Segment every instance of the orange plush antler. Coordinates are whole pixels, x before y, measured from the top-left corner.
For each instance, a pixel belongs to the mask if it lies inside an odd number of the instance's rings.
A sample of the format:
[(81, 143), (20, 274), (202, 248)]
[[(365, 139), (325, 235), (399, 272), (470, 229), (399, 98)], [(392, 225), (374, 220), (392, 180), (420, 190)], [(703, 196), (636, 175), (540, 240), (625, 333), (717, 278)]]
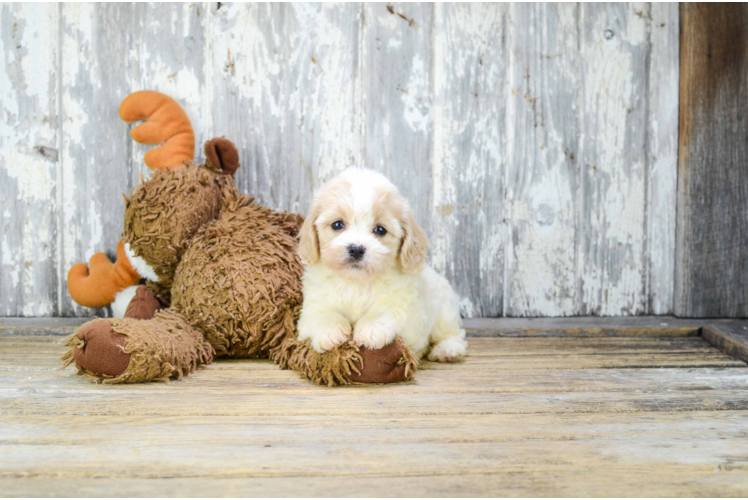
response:
[(88, 307), (105, 307), (114, 301), (116, 294), (128, 287), (139, 283), (140, 277), (130, 263), (125, 251), (124, 243), (120, 240), (117, 247), (117, 262), (113, 264), (105, 254), (100, 252), (93, 255), (90, 260), (88, 268), (84, 263), (77, 263), (70, 270), (68, 274), (68, 289), (71, 296), (78, 304)]
[(144, 159), (147, 166), (152, 169), (171, 170), (182, 166), (184, 161), (190, 161), (194, 159), (195, 140), (191, 123), (185, 111), (175, 100), (168, 96), (158, 92), (145, 90), (132, 93), (123, 100), (119, 109), (120, 118), (129, 123), (141, 120), (148, 120), (131, 130), (130, 134), (133, 140), (145, 144), (160, 144), (160, 146), (147, 152)]

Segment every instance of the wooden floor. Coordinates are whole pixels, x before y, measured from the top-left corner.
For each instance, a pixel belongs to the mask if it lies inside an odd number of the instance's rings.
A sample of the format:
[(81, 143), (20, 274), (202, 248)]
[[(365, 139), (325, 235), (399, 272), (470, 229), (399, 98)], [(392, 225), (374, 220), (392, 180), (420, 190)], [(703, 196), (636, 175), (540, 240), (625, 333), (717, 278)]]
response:
[(473, 324), (473, 333), (484, 337), (470, 339), (469, 358), (459, 365), (424, 363), (413, 383), (370, 387), (320, 388), (265, 361), (219, 361), (181, 382), (110, 386), (94, 384), (74, 375), (74, 369), (58, 370), (61, 347), (54, 343), (71, 325), (43, 330), (0, 331), (0, 493), (4, 496), (502, 496), (748, 496), (748, 370), (745, 363), (720, 352), (687, 326), (620, 337), (604, 329), (568, 329), (571, 334), (539, 335), (548, 328), (515, 327), (502, 330), (485, 321)]

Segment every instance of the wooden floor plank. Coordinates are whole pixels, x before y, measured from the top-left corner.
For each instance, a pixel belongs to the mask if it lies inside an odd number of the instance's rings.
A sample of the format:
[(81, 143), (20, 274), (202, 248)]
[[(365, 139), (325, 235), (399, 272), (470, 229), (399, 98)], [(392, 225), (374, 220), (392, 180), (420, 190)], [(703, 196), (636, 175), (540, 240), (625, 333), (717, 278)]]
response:
[[(475, 371), (454, 373), (446, 370), (421, 371), (415, 382), (391, 386), (377, 387), (376, 392), (381, 395), (404, 393), (413, 394), (444, 393), (524, 393), (607, 392), (645, 392), (735, 390), (748, 388), (748, 369), (731, 367), (690, 369), (670, 368), (555, 370), (550, 378), (548, 370), (524, 370), (519, 378), (515, 370)], [(70, 369), (63, 372), (53, 369), (38, 371), (22, 370), (0, 371), (0, 393), (5, 390), (20, 391), (98, 392), (108, 394), (127, 392), (135, 394), (152, 394), (159, 393), (186, 394), (229, 390), (233, 393), (246, 396), (271, 390), (288, 394), (311, 395), (328, 392), (361, 392), (367, 389), (356, 387), (332, 388), (313, 386), (293, 371), (270, 370), (254, 371), (249, 374), (226, 370), (218, 370), (208, 367), (183, 380), (167, 384), (156, 382), (143, 386), (104, 386), (91, 382), (83, 383)], [(236, 384), (237, 378), (242, 378), (242, 385)]]
[(594, 337), (647, 336), (654, 335), (679, 337), (684, 336), (698, 336), (703, 322), (699, 320), (653, 316), (647, 317), (636, 316), (632, 317), (579, 317), (557, 318), (472, 318), (463, 320), (464, 326), (471, 336), (484, 337)]
[[(6, 446), (0, 447), (4, 454), (13, 452), (14, 462), (3, 466), (0, 477), (58, 477), (77, 478), (82, 481), (98, 477), (122, 478), (195, 477), (228, 478), (255, 477), (328, 477), (332, 481), (340, 477), (397, 477), (492, 473), (508, 469), (551, 474), (591, 469), (600, 464), (643, 469), (647, 465), (658, 467), (665, 464), (680, 465), (687, 470), (719, 469), (726, 457), (743, 457), (748, 451), (748, 444), (738, 435), (727, 435), (725, 439), (692, 437), (667, 434), (639, 439), (631, 436), (554, 441), (529, 438), (521, 441), (475, 442), (403, 441), (387, 442), (365, 441), (264, 444), (226, 442), (170, 442), (162, 445), (142, 442), (135, 445), (104, 444), (80, 446), (45, 444), (45, 461), (39, 461), (38, 448), (18, 444), (14, 450)], [(688, 460), (670, 458), (676, 454), (687, 455), (698, 449), (699, 456)], [(732, 463), (730, 469), (748, 474), (748, 464)]]
[(743, 361), (748, 362), (748, 320), (730, 320), (709, 324), (702, 329), (702, 336), (709, 344), (716, 347), (725, 353)]
[(117, 398), (88, 393), (55, 393), (19, 394), (7, 397), (0, 409), (0, 415), (40, 414), (70, 416), (81, 414), (92, 415), (128, 415), (134, 417), (145, 415), (182, 415), (211, 417), (219, 415), (245, 416), (250, 419), (256, 416), (319, 415), (345, 415), (350, 418), (358, 418), (363, 415), (442, 415), (457, 418), (466, 414), (513, 414), (688, 411), (717, 411), (748, 410), (748, 395), (737, 391), (710, 391), (706, 393), (676, 394), (669, 393), (643, 394), (579, 392), (575, 393), (497, 394), (490, 399), (481, 394), (465, 394), (458, 398), (451, 394), (440, 397), (407, 394), (378, 397), (372, 395), (362, 398), (361, 393), (342, 395), (254, 395), (242, 399), (242, 393), (228, 392), (217, 395), (211, 394), (187, 399), (181, 394), (159, 394), (151, 399), (118, 392)]
[[(499, 365), (507, 370), (548, 369), (638, 368), (649, 367), (716, 367), (745, 366), (745, 362), (721, 352), (699, 337), (679, 339), (654, 337), (645, 339), (629, 338), (592, 339), (582, 338), (532, 338), (470, 339), (469, 357), (460, 365)], [(24, 369), (43, 367), (56, 368), (59, 364), (56, 356), (65, 352), (65, 348), (50, 340), (37, 340), (33, 337), (13, 337), (0, 342), (0, 371), (17, 366), (17, 357), (22, 355), (26, 361)], [(276, 370), (268, 361), (221, 360), (213, 364), (211, 368), (221, 370)], [(421, 369), (426, 370), (455, 370), (454, 365), (423, 362)], [(492, 367), (475, 367), (475, 370), (492, 370)]]
[(224, 360), (215, 363), (180, 382), (112, 386), (92, 383), (74, 375), (74, 369), (57, 370), (63, 348), (48, 336), (0, 336), (0, 487), (6, 495), (265, 496), (299, 495), (322, 496), (565, 496), (579, 495), (746, 496), (748, 490), (748, 370), (745, 363), (722, 353), (695, 335), (642, 335), (634, 337), (608, 336), (470, 338), (470, 356), (464, 363), (446, 365), (424, 362), (414, 382), (384, 386), (330, 388), (313, 386), (293, 372), (280, 370), (269, 361)]
[[(557, 318), (465, 318), (462, 324), (471, 336), (500, 336), (504, 337), (523, 336), (581, 336), (585, 337), (638, 335), (699, 336), (698, 329), (705, 324), (703, 320), (676, 318), (672, 316), (636, 316), (632, 317), (579, 317)], [(91, 318), (11, 318), (0, 318), (0, 335), (6, 336), (19, 335), (58, 336), (70, 334), (79, 326), (91, 320)], [(717, 324), (720, 320), (710, 320), (709, 324)]]
[[(424, 362), (418, 366), (421, 372), (439, 370), (456, 371), (460, 365), (465, 370), (476, 372), (518, 371), (544, 369), (548, 370), (571, 369), (641, 368), (695, 367), (711, 368), (726, 367), (745, 367), (746, 363), (716, 351), (703, 354), (671, 353), (604, 355), (553, 355), (533, 357), (502, 358), (469, 357), (462, 363), (455, 365)], [(253, 361), (247, 360), (219, 360), (210, 366), (211, 370), (240, 372), (245, 373), (260, 371), (277, 371), (279, 367), (266, 360)], [(17, 369), (22, 371), (57, 370), (61, 364), (46, 364), (50, 358), (30, 355), (23, 357), (30, 363)], [(0, 371), (16, 371), (16, 359), (0, 358)]]
[[(676, 466), (660, 466), (657, 470), (599, 466), (591, 470), (554, 471), (550, 474), (507, 468), (493, 473), (379, 478), (357, 476), (336, 478), (334, 484), (326, 477), (244, 478), (163, 478), (147, 479), (95, 478), (84, 481), (77, 479), (59, 478), (54, 480), (54, 496), (111, 497), (202, 497), (206, 496), (227, 497), (285, 497), (292, 496), (327, 497), (332, 496), (365, 497), (518, 497), (535, 496), (539, 497), (614, 496), (689, 497), (696, 493), (709, 497), (746, 497), (745, 471), (713, 469), (707, 467)], [(48, 477), (11, 479), (0, 478), (0, 489), (9, 497), (50, 495), (50, 481)]]
[[(589, 354), (609, 354), (613, 355), (638, 353), (676, 353), (680, 352), (691, 353), (695, 352), (714, 353), (715, 348), (701, 337), (688, 337), (684, 338), (665, 336), (641, 337), (581, 338), (574, 337), (528, 338), (504, 338), (497, 340), (490, 338), (470, 338), (470, 358), (492, 356), (534, 356), (565, 353), (578, 355)], [(58, 339), (43, 342), (37, 337), (0, 337), (0, 357), (6, 360), (18, 355), (35, 355), (52, 362), (51, 354), (64, 352), (65, 348), (61, 346)]]

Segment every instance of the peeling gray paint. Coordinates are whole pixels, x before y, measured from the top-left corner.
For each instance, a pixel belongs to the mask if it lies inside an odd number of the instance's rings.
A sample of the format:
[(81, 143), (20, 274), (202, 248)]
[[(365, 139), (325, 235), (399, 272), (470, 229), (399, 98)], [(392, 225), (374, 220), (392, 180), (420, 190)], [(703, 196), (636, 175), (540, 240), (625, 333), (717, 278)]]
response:
[(59, 49), (57, 36), (58, 10), (49, 6), (34, 4), (8, 4), (0, 6), (0, 52), (2, 59), (0, 74), (0, 209), (2, 215), (2, 234), (0, 238), (0, 316), (46, 316), (56, 314), (58, 288), (56, 242), (57, 233), (56, 207), (58, 163), (53, 154), (39, 154), (55, 150), (58, 143), (58, 111), (57, 58)]
[(213, 136), (226, 136), (238, 144), (242, 166), (237, 175), (238, 186), (273, 208), (305, 212), (315, 187), (350, 165), (366, 166), (386, 173), (408, 196), (431, 240), (430, 260), (454, 284), (467, 316), (538, 316), (664, 314), (672, 312), (673, 294), (678, 83), (678, 4), (397, 4), (190, 4), (17, 4), (1, 6), (0, 55), (0, 215), (0, 316), (107, 314), (76, 306), (68, 296), (65, 283), (68, 267), (100, 250), (112, 254), (122, 229), (122, 195), (149, 172), (141, 162), (147, 147), (133, 143), (117, 114), (118, 104), (129, 92), (153, 88), (178, 98), (193, 122), (198, 145)]

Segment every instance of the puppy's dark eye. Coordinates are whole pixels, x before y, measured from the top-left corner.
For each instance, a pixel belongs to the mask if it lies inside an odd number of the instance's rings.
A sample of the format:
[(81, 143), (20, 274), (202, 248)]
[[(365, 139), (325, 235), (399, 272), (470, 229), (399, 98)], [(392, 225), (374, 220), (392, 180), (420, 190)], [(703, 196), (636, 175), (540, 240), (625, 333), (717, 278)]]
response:
[(344, 222), (339, 220), (334, 222), (333, 222), (331, 226), (333, 230), (337, 231), (342, 230), (345, 226)]
[(374, 233), (379, 236), (383, 236), (387, 234), (387, 230), (382, 226), (376, 226), (374, 229)]

